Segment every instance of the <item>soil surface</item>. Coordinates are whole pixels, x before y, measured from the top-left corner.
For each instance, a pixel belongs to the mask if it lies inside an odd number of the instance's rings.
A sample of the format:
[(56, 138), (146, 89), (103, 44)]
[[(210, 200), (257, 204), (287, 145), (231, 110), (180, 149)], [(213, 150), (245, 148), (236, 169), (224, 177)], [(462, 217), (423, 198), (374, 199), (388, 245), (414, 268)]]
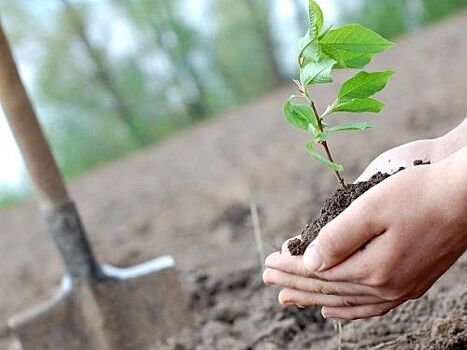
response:
[[(324, 198), (335, 190), (335, 179), (309, 159), (304, 148), (307, 136), (288, 126), (281, 115), (283, 102), (295, 90), (292, 84), (252, 103), (198, 127), (175, 136), (163, 144), (147, 149), (105, 166), (73, 182), (70, 187), (99, 260), (121, 266), (130, 266), (164, 254), (174, 254), (184, 284), (190, 296), (195, 321), (193, 326), (168, 339), (163, 349), (218, 350), (337, 349), (337, 336), (332, 323), (321, 318), (318, 309), (282, 309), (277, 302), (277, 289), (263, 286), (249, 210), (251, 201), (257, 204), (266, 254), (279, 249), (285, 240), (295, 235), (318, 214)], [(441, 135), (461, 122), (467, 114), (467, 13), (398, 41), (397, 47), (375, 60), (370, 69), (394, 69), (397, 73), (381, 97), (387, 108), (374, 119), (375, 128), (364, 135), (348, 133), (346, 137), (330, 140), (337, 160), (346, 163), (346, 178), (351, 182), (376, 155), (389, 148), (409, 141)], [(433, 287), (422, 299), (408, 302), (384, 317), (348, 323), (343, 326), (343, 349), (465, 349), (467, 336), (467, 260), (465, 254)], [(2, 327), (10, 316), (52, 296), (56, 291), (63, 273), (59, 258), (40, 219), (34, 202), (28, 201), (13, 208), (0, 212), (0, 336), (0, 349), (18, 349)], [(316, 99), (326, 104), (335, 97), (336, 85), (330, 84), (316, 90)], [(335, 79), (338, 85), (348, 76), (340, 73)]]

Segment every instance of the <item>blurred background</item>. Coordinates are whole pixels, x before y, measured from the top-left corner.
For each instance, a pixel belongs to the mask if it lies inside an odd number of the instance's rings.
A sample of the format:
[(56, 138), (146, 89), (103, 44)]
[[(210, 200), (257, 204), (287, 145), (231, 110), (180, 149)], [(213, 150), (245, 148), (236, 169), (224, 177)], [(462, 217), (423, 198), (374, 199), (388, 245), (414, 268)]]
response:
[[(295, 57), (297, 40), (305, 32), (307, 24), (306, 0), (134, 0), (130, 1), (110, 0), (0, 0), (0, 14), (11, 43), (23, 77), (64, 174), (69, 179), (140, 148), (161, 142), (169, 136), (220, 115), (222, 111), (247, 103), (289, 82), (296, 73)], [(319, 0), (329, 23), (336, 24), (359, 21), (391, 39), (419, 29), (467, 7), (467, 0)], [(25, 197), (29, 192), (24, 168), (2, 112), (0, 110), (0, 208), (7, 207)]]

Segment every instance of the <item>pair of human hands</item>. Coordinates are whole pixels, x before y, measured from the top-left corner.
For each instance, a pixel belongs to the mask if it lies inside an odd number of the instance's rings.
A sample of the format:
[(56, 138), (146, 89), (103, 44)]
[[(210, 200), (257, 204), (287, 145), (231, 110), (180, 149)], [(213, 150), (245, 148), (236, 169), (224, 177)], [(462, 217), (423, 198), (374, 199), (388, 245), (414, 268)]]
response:
[[(449, 147), (444, 143), (437, 139), (413, 142), (385, 152), (373, 161), (358, 180), (365, 180), (378, 171), (391, 173), (403, 166), (408, 168), (392, 176), (365, 193), (340, 215), (322, 229), (318, 237), (307, 249), (304, 256), (291, 256), (285, 242), (281, 251), (267, 256), (263, 279), (266, 284), (281, 286), (279, 301), (283, 306), (322, 306), (322, 313), (325, 318), (346, 319), (356, 319), (383, 315), (407, 300), (421, 297), (444, 272), (463, 254), (467, 247), (467, 181), (464, 174), (467, 170), (467, 148), (462, 149), (447, 158)], [(432, 165), (412, 166), (413, 160), (432, 160)]]

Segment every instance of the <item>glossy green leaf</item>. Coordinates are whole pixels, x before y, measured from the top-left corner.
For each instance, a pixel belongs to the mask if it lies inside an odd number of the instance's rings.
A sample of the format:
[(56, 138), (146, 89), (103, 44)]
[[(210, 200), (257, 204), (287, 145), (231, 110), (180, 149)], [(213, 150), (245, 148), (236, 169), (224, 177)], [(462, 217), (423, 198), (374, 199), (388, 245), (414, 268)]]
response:
[(356, 99), (340, 101), (337, 102), (332, 109), (332, 112), (369, 112), (376, 113), (380, 112), (383, 108), (384, 104), (377, 100), (370, 98), (364, 99)]
[(300, 75), (300, 79), (303, 86), (307, 86), (312, 84), (332, 82), (332, 69), (336, 62), (328, 56), (322, 53), (319, 60), (315, 62), (312, 61), (307, 63), (301, 70)]
[(310, 29), (310, 33), (312, 40), (319, 37), (318, 36), (322, 29), (324, 22), (324, 18), (323, 13), (321, 9), (317, 3), (313, 0), (309, 0), (309, 17)]
[(323, 38), (321, 37), (323, 37), (331, 30), (333, 26), (331, 25), (321, 33), (318, 38), (319, 40)]
[(343, 166), (334, 162), (332, 162), (323, 156), (314, 149), (314, 144), (311, 142), (307, 142), (306, 147), (308, 152), (314, 160), (315, 160), (321, 165), (331, 170), (338, 171), (340, 172), (344, 170)]
[(347, 51), (342, 51), (341, 54), (342, 59), (342, 63), (334, 68), (338, 69), (343, 69), (348, 68), (361, 69), (363, 68), (371, 62), (373, 55), (371, 54), (365, 54), (355, 53)]
[(369, 73), (363, 71), (358, 73), (353, 77), (345, 82), (341, 87), (338, 94), (338, 100), (357, 99), (364, 99), (372, 96), (383, 89), (386, 85), (393, 74), (394, 76), (394, 71), (388, 71)]
[(309, 28), (306, 34), (299, 40), (298, 45), (298, 60), (301, 67), (305, 66), (309, 62), (317, 62), (321, 55), (322, 51), (319, 45), (318, 41), (324, 22), (323, 14), (321, 9), (317, 3), (313, 0), (309, 0)]
[(337, 62), (333, 69), (347, 69), (345, 68), (361, 69), (371, 62), (373, 54), (367, 54), (357, 53), (350, 51), (338, 49), (330, 46), (321, 47), (322, 51), (332, 58)]
[(361, 131), (369, 129), (373, 126), (368, 122), (360, 122), (356, 121), (354, 122), (342, 123), (334, 126), (330, 126), (325, 128), (325, 131), (328, 132), (349, 131)]
[(394, 44), (373, 31), (365, 27), (358, 24), (351, 24), (336, 29), (330, 30), (325, 36), (321, 38), (320, 43), (324, 50), (343, 50), (363, 54), (372, 54), (379, 53), (395, 45)]
[(293, 102), (294, 96), (293, 96), (284, 104), (284, 115), (287, 121), (294, 126), (301, 129), (309, 131), (310, 127), (310, 124), (317, 129), (317, 123), (316, 118), (313, 111), (310, 106), (302, 104), (296, 104)]
[(299, 63), (303, 53), (303, 52), (308, 45), (313, 41), (312, 37), (310, 35), (310, 31), (308, 30), (304, 36), (298, 41), (298, 53)]
[(323, 56), (324, 55), (316, 39), (312, 42), (309, 42), (307, 46), (306, 46), (300, 51), (299, 58), (299, 63), (300, 67), (304, 67), (309, 63), (316, 63), (320, 61), (320, 60)]

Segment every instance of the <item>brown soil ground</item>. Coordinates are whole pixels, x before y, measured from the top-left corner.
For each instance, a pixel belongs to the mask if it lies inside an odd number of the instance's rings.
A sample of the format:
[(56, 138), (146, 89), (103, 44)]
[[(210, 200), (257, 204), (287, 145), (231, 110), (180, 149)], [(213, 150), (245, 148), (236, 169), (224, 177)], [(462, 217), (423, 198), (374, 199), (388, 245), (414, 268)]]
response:
[[(184, 282), (192, 295), (196, 324), (175, 338), (168, 349), (336, 349), (336, 338), (332, 324), (319, 316), (319, 310), (280, 309), (276, 300), (277, 289), (262, 286), (248, 209), (251, 201), (258, 203), (265, 245), (269, 253), (278, 248), (284, 239), (293, 236), (318, 213), (324, 198), (335, 189), (334, 178), (310, 161), (304, 149), (305, 135), (286, 125), (281, 115), (282, 103), (292, 91), (291, 86), (270, 94), (256, 102), (173, 138), (167, 142), (103, 167), (73, 182), (71, 188), (100, 260), (123, 266), (139, 263), (156, 256), (171, 253), (175, 255)], [(456, 125), (465, 117), (467, 109), (467, 13), (431, 28), (399, 41), (398, 47), (377, 59), (371, 68), (395, 69), (397, 74), (381, 97), (388, 106), (377, 119), (375, 128), (364, 136), (351, 134), (341, 140), (331, 140), (336, 155), (347, 164), (347, 177), (352, 180), (379, 152), (408, 141), (440, 135)], [(384, 317), (345, 324), (343, 335), (344, 349), (465, 349), (467, 316), (467, 262), (464, 256), (421, 300), (409, 302)], [(41, 222), (34, 202), (27, 202), (0, 213), (0, 253), (2, 260), (0, 271), (0, 325), (4, 323), (9, 316), (53, 295), (63, 274), (58, 256)], [(331, 101), (336, 87), (330, 85), (316, 91), (317, 101)], [(8, 349), (8, 340), (4, 339), (0, 348)]]

